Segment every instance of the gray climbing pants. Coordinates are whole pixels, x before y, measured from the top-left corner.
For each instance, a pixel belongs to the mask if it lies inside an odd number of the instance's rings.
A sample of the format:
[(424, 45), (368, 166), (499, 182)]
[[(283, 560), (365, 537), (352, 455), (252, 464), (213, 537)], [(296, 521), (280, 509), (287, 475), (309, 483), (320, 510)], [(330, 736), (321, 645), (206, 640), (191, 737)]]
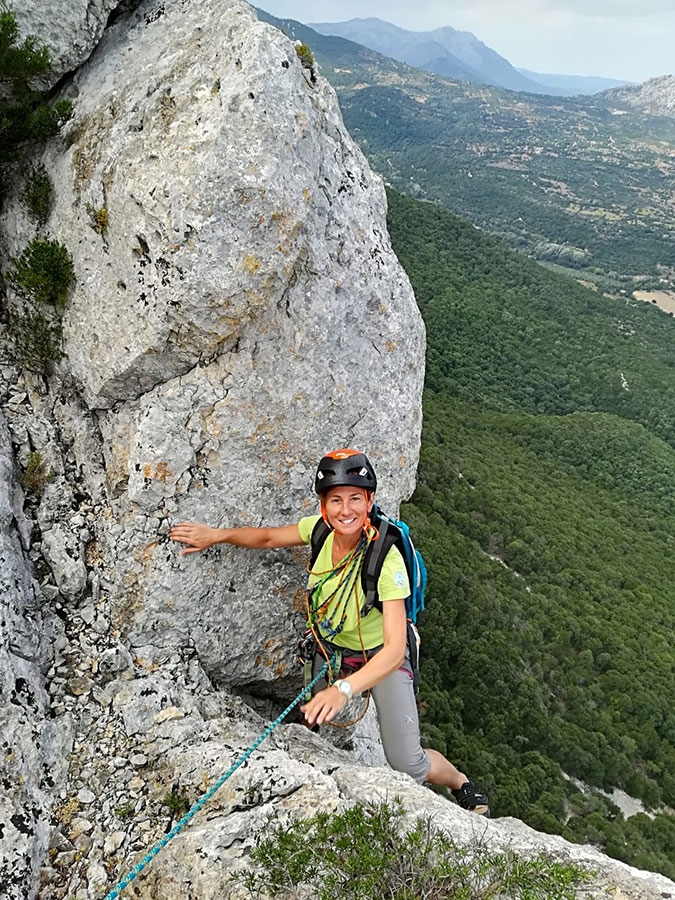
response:
[[(371, 690), (376, 708), (385, 757), (392, 768), (410, 775), (415, 781), (421, 784), (426, 780), (431, 764), (429, 754), (421, 747), (418, 713), (414, 691), (412, 673), (405, 667), (410, 665), (408, 652), (403, 666), (395, 671)], [(313, 661), (314, 675), (318, 672), (324, 661), (323, 656), (316, 654)], [(326, 681), (322, 678), (313, 690), (314, 694), (326, 687)]]

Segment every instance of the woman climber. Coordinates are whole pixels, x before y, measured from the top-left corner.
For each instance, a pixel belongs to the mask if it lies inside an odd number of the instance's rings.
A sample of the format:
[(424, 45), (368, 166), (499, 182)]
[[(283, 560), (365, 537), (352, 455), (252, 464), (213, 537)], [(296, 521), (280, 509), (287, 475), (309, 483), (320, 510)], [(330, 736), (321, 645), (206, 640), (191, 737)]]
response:
[(410, 774), (417, 782), (448, 786), (461, 807), (481, 815), (489, 815), (488, 799), (467, 777), (435, 750), (422, 748), (411, 666), (405, 600), (411, 591), (404, 561), (397, 547), (392, 546), (387, 553), (376, 585), (379, 602), (368, 609), (360, 575), (368, 545), (379, 537), (370, 520), (377, 478), (368, 458), (359, 451), (347, 449), (330, 452), (320, 460), (314, 485), (321, 502), (321, 516), (304, 517), (296, 524), (271, 528), (250, 527), (219, 529), (196, 523), (180, 523), (172, 528), (170, 537), (187, 545), (182, 554), (200, 552), (220, 542), (253, 549), (283, 548), (312, 543), (312, 535), (322, 518), (329, 530), (309, 572), (307, 602), (315, 674), (336, 649), (342, 654), (342, 676), (331, 683), (319, 682), (313, 696), (301, 708), (310, 728), (331, 722), (353, 696), (369, 690), (374, 698), (385, 755), (392, 768)]

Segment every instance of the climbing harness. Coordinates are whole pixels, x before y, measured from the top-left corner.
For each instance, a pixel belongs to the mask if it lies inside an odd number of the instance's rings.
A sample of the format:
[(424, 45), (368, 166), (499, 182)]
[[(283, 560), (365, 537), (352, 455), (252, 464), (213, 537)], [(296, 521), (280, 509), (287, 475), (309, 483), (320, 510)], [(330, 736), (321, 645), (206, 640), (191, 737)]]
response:
[[(229, 777), (249, 758), (258, 747), (296, 706), (302, 701), (306, 694), (306, 687), (301, 692), (216, 782), (191, 808), (173, 827), (164, 837), (157, 842), (136, 866), (105, 896), (104, 900), (114, 900), (119, 897), (121, 893), (136, 877), (171, 839), (176, 836), (216, 792)], [(329, 663), (327, 661), (309, 686), (310, 690), (326, 673)]]

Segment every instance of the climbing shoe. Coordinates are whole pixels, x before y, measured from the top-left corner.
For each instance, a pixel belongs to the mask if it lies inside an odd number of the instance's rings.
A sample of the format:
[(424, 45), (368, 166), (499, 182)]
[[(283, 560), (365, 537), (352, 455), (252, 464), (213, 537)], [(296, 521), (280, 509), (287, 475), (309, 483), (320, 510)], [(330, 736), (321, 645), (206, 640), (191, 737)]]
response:
[(481, 792), (477, 786), (470, 781), (466, 781), (460, 788), (452, 790), (453, 795), (460, 807), (481, 816), (490, 817), (490, 813), (487, 796)]

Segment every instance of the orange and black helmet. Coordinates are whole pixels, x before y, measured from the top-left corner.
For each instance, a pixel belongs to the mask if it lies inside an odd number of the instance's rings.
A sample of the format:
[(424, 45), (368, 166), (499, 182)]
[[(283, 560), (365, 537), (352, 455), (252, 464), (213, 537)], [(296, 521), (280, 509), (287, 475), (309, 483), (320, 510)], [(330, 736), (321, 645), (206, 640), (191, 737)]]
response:
[(321, 494), (333, 487), (346, 486), (352, 486), (362, 488), (368, 491), (375, 491), (377, 484), (375, 472), (366, 455), (360, 451), (352, 449), (339, 449), (330, 452), (323, 457), (318, 466), (315, 481), (315, 492)]

